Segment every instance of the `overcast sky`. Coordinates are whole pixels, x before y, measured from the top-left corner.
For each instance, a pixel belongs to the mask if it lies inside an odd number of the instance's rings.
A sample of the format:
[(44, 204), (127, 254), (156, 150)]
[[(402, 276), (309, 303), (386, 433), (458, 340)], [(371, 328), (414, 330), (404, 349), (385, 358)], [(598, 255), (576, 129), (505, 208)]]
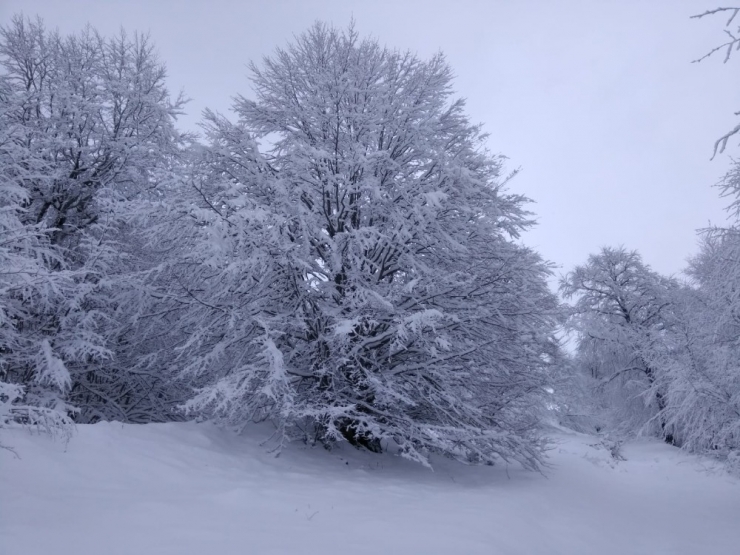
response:
[[(469, 1), (397, 0), (236, 1), (216, 0), (1, 0), (0, 21), (4, 24), (14, 12), (43, 16), (48, 26), (66, 33), (76, 31), (88, 22), (107, 35), (124, 29), (149, 31), (168, 70), (171, 91), (183, 90), (192, 100), (180, 125), (194, 130), (204, 107), (227, 113), (234, 94), (251, 95), (246, 66), (248, 60), (260, 60), (319, 20), (345, 27), (354, 16), (358, 30), (391, 47), (413, 51), (424, 58), (443, 50), (456, 75), (455, 88), (467, 101), (472, 121), (484, 123), (491, 150), (509, 157), (509, 169), (523, 169), (510, 188), (532, 198), (539, 225), (523, 239), (565, 272), (602, 246), (622, 244), (638, 251), (654, 269), (667, 274), (677, 274), (697, 247), (696, 229), (725, 222), (724, 201), (713, 186), (730, 166), (728, 153), (710, 162), (714, 141), (738, 122), (733, 112), (740, 110), (740, 55), (724, 65), (720, 55), (699, 64), (690, 63), (724, 40), (724, 15), (692, 21), (689, 16), (716, 7), (716, 0), (488, 0)], [(739, 156), (738, 140), (732, 141), (727, 152)]]

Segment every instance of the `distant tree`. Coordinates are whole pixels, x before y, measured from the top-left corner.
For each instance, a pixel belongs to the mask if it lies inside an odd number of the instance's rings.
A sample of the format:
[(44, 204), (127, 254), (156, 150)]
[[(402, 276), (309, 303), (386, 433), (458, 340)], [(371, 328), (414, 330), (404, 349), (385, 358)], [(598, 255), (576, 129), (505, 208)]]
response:
[(561, 279), (560, 290), (564, 297), (575, 301), (568, 322), (569, 328), (577, 333), (577, 362), (594, 379), (605, 409), (615, 413), (611, 421), (634, 431), (656, 416), (660, 426), (660, 431), (669, 442), (673, 440), (672, 434), (666, 427), (663, 413), (668, 405), (664, 382), (665, 378), (658, 363), (666, 347), (666, 331), (672, 319), (672, 291), (678, 286), (675, 282), (659, 275), (643, 263), (638, 253), (621, 248), (603, 248), (597, 255), (591, 255), (585, 265), (578, 267)]
[(165, 84), (165, 68), (158, 62), (147, 36), (104, 38), (90, 27), (68, 37), (46, 30), (42, 21), (16, 16), (0, 30), (0, 173), (5, 193), (0, 205), (5, 214), (3, 244), (8, 265), (0, 266), (0, 305), (6, 308), (0, 319), (0, 354), (5, 380), (24, 388), (24, 404), (47, 407), (77, 405), (77, 418), (85, 422), (102, 418), (131, 419), (130, 406), (141, 406), (143, 399), (156, 388), (150, 374), (137, 371), (135, 365), (118, 366), (119, 356), (136, 348), (128, 334), (130, 317), (142, 308), (137, 302), (144, 287), (136, 272), (144, 270), (144, 261), (131, 248), (146, 241), (137, 237), (135, 222), (162, 182), (169, 179), (180, 139), (173, 125), (183, 100), (170, 101)]
[(202, 153), (193, 182), (201, 203), (191, 211), (199, 238), (179, 265), (180, 303), (192, 308), (178, 320), (191, 335), (178, 351), (185, 374), (203, 385), (188, 407), (191, 411), (241, 426), (255, 419), (273, 419), (282, 437), (301, 437), (328, 444), (340, 439), (376, 451), (394, 443), (405, 457), (425, 463), (433, 451), (472, 463), (492, 463), (500, 456), (536, 468), (543, 445), (536, 430), (548, 365), (557, 348), (553, 338), (557, 301), (547, 288), (548, 265), (514, 239), (532, 223), (521, 196), (504, 193), (500, 158), (483, 151), (484, 134), (465, 117), (463, 100), (451, 101), (451, 70), (440, 54), (427, 61), (359, 39), (353, 28), (343, 32), (318, 23), (287, 48), (251, 67), (256, 101), (239, 96), (234, 105), (238, 124), (209, 112), (205, 123), (210, 145)]
[(667, 370), (667, 386), (671, 402), (666, 414), (668, 421), (681, 437), (682, 443), (689, 450), (734, 458), (740, 470), (740, 235), (737, 230), (724, 230), (720, 233), (706, 233), (700, 255), (692, 260), (687, 272), (692, 279), (691, 287), (684, 288), (676, 305), (677, 315), (672, 348), (664, 364)]

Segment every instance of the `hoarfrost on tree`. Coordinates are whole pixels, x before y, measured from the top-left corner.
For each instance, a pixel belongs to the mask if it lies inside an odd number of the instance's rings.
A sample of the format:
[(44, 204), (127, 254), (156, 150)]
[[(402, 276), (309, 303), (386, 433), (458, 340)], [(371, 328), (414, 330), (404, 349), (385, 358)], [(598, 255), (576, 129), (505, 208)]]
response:
[(173, 124), (183, 101), (170, 102), (164, 82), (165, 73), (147, 37), (139, 35), (104, 38), (91, 28), (66, 36), (46, 30), (42, 21), (16, 16), (0, 30), (0, 179), (0, 228), (3, 232), (0, 247), (0, 365), (4, 381), (22, 386), (22, 403), (74, 415), (81, 422), (100, 419), (149, 420), (158, 418), (150, 403), (162, 392), (156, 374), (131, 362), (132, 319), (143, 306), (146, 288), (139, 272), (148, 266), (136, 248), (146, 242), (136, 224), (147, 204), (143, 201), (167, 178), (178, 140)]
[(566, 299), (574, 299), (567, 325), (577, 336), (576, 366), (591, 377), (594, 397), (599, 405), (598, 410), (613, 429), (623, 432), (631, 432), (653, 423), (659, 424), (658, 432), (669, 441), (673, 441), (672, 432), (666, 427), (664, 411), (667, 405), (665, 378), (660, 362), (667, 347), (665, 338), (673, 321), (673, 292), (678, 286), (675, 281), (661, 276), (645, 265), (637, 252), (605, 247), (598, 254), (590, 256), (586, 264), (576, 268), (561, 279), (560, 290)]
[(539, 256), (516, 240), (532, 222), (523, 197), (505, 192), (501, 157), (486, 153), (481, 128), (468, 122), (463, 101), (452, 99), (452, 72), (441, 54), (426, 60), (361, 39), (352, 27), (344, 31), (318, 24), (251, 70), (256, 99), (236, 98), (237, 124), (208, 111), (205, 126), (209, 144), (200, 154), (191, 180), (200, 202), (191, 211), (197, 239), (180, 266), (181, 302), (193, 308), (180, 322), (192, 332), (178, 351), (183, 374), (202, 386), (186, 407), (193, 412), (240, 426), (258, 418), (276, 421), (281, 437), (298, 437), (327, 444), (342, 439), (375, 451), (394, 445), (403, 456), (428, 464), (429, 453), (437, 452), (469, 463), (492, 463), (501, 456), (537, 468), (543, 443), (536, 428), (549, 364), (558, 349), (553, 337), (558, 303), (545, 284), (549, 269)]

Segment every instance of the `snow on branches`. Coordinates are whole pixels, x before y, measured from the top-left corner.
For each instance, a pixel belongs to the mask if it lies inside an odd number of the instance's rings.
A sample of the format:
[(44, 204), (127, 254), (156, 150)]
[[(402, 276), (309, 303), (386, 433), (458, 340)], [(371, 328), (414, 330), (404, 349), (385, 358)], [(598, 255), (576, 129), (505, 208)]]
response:
[(548, 267), (535, 253), (513, 241), (531, 222), (522, 197), (503, 191), (500, 158), (486, 153), (480, 128), (468, 122), (462, 100), (452, 100), (451, 71), (441, 54), (427, 61), (359, 38), (353, 28), (343, 31), (318, 23), (289, 46), (251, 67), (256, 100), (238, 97), (234, 106), (238, 124), (208, 112), (206, 130), (210, 144), (201, 152), (193, 183), (201, 204), (193, 213), (200, 239), (187, 259), (188, 271), (181, 276), (181, 301), (192, 306), (190, 339), (179, 349), (183, 372), (201, 384), (200, 392), (188, 405), (189, 410), (240, 425), (255, 419), (272, 418), (288, 436), (326, 443), (341, 440), (376, 451), (393, 444), (405, 457), (425, 463), (434, 451), (470, 463), (491, 463), (503, 457), (537, 468), (542, 444), (537, 431), (538, 411), (550, 355), (557, 350), (553, 338), (557, 301), (547, 288)]
[(68, 37), (46, 30), (42, 21), (16, 16), (0, 30), (0, 290), (0, 371), (4, 380), (23, 386), (23, 404), (58, 409), (64, 415), (71, 410), (69, 403), (80, 406), (79, 418), (86, 422), (104, 418), (132, 419), (127, 406), (138, 405), (152, 389), (152, 381), (117, 365), (121, 351), (130, 348), (129, 323), (120, 317), (127, 310), (135, 312), (141, 287), (135, 273), (146, 265), (140, 257), (134, 262), (130, 247), (136, 243), (133, 221), (139, 216), (142, 203), (168, 175), (179, 138), (173, 126), (183, 100), (170, 101), (164, 81), (165, 71), (146, 36), (104, 38), (90, 27)]

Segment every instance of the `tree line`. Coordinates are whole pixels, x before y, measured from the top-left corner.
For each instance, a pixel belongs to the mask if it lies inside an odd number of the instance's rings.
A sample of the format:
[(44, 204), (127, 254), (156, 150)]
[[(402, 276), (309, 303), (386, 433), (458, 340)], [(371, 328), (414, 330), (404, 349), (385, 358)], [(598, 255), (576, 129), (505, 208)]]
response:
[[(21, 424), (66, 434), (72, 424), (111, 420), (139, 423), (195, 418), (215, 420), (237, 429), (265, 419), (275, 424), (275, 448), (290, 439), (327, 445), (342, 441), (377, 452), (390, 448), (425, 465), (433, 452), (471, 464), (492, 464), (501, 458), (539, 469), (546, 443), (541, 422), (554, 417), (568, 425), (628, 434), (646, 430), (684, 448), (732, 459), (740, 447), (739, 292), (737, 228), (709, 230), (684, 282), (657, 275), (632, 252), (609, 247), (563, 278), (560, 292), (573, 302), (564, 305), (546, 284), (553, 267), (520, 241), (520, 234), (534, 223), (525, 197), (508, 192), (502, 157), (487, 152), (482, 127), (470, 123), (463, 101), (454, 97), (451, 69), (441, 54), (425, 60), (360, 37), (352, 26), (343, 30), (319, 23), (250, 70), (255, 98), (235, 97), (236, 122), (208, 110), (203, 114), (202, 138), (180, 132), (175, 124), (186, 100), (168, 94), (165, 69), (146, 34), (102, 36), (90, 27), (68, 37), (46, 29), (42, 21), (17, 16), (0, 29), (0, 369), (0, 427)], [(739, 207), (740, 165), (721, 184)], [(578, 336), (576, 354), (570, 355), (557, 338), (564, 325)]]

